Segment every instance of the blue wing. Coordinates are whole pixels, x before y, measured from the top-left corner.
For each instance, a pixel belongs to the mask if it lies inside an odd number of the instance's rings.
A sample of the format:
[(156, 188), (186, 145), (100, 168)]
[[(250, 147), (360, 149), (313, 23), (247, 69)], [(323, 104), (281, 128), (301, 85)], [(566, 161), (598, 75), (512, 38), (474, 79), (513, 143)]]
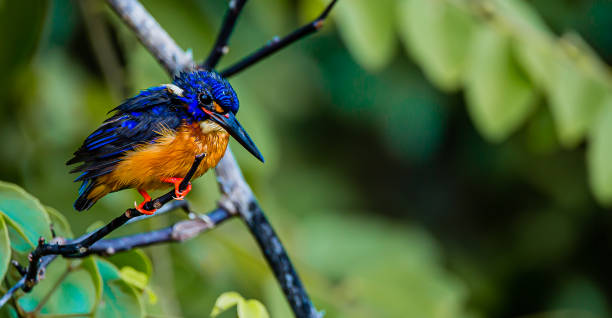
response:
[(83, 163), (70, 172), (82, 172), (75, 181), (84, 181), (78, 194), (82, 196), (91, 190), (95, 183), (95, 178), (111, 172), (121, 160), (124, 153), (141, 144), (154, 142), (159, 136), (158, 132), (163, 128), (172, 129), (177, 129), (186, 117), (178, 99), (163, 86), (142, 91), (140, 94), (127, 100), (123, 104), (112, 110), (116, 113), (104, 122), (100, 127), (87, 137), (82, 146), (74, 153), (74, 157), (67, 162), (68, 165), (78, 163)]

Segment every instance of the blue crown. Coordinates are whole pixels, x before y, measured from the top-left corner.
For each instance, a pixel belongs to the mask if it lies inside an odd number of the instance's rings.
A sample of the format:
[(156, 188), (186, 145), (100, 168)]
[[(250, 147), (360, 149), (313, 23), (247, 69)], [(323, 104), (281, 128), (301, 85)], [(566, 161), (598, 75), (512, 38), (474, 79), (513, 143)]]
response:
[(173, 81), (173, 84), (185, 90), (184, 96), (190, 98), (196, 98), (199, 92), (204, 90), (211, 94), (214, 100), (223, 108), (235, 114), (239, 108), (239, 102), (236, 93), (228, 81), (221, 77), (218, 73), (209, 71), (197, 71), (193, 72), (182, 72), (176, 76)]

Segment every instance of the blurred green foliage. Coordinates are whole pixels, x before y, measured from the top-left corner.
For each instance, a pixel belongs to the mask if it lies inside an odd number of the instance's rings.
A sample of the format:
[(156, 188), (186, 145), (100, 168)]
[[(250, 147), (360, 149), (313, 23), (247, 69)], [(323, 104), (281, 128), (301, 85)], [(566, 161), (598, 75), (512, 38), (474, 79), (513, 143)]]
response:
[[(28, 294), (18, 291), (11, 305), (7, 304), (3, 314), (34, 317), (49, 315), (55, 315), (111, 317), (135, 317), (144, 316), (144, 308), (140, 297), (151, 274), (150, 265), (143, 270), (141, 263), (151, 264), (147, 257), (138, 251), (132, 251), (121, 255), (112, 257), (110, 261), (89, 257), (82, 260), (68, 260), (58, 258), (46, 268), (43, 280)], [(51, 222), (58, 227), (57, 234), (65, 235), (70, 233), (69, 225), (63, 215), (52, 209), (43, 207), (39, 201), (17, 186), (8, 183), (0, 182), (0, 225), (2, 249), (0, 249), (0, 277), (3, 282), (3, 291), (7, 290), (21, 278), (18, 272), (13, 268), (7, 273), (10, 260), (14, 259), (23, 264), (27, 263), (28, 254), (34, 247), (39, 237), (51, 240)]]
[[(610, 81), (612, 6), (608, 0), (348, 0), (341, 0), (323, 31), (252, 67), (231, 81), (241, 100), (240, 119), (267, 159), (262, 166), (235, 144), (235, 152), (248, 180), (291, 255), (317, 307), (333, 317), (606, 317), (611, 315), (612, 279), (609, 275), (612, 216), (601, 207), (612, 203), (612, 169), (610, 164), (612, 105)], [(71, 208), (77, 189), (64, 163), (86, 135), (104, 119), (108, 110), (140, 89), (169, 81), (165, 73), (118, 18), (100, 1), (35, 1), (36, 5), (20, 1), (0, 1), (0, 70), (0, 132), (4, 150), (0, 158), (0, 180), (12, 181), (54, 209), (42, 205), (21, 189), (12, 188), (30, 215), (1, 211), (0, 274), (7, 271), (9, 239), (13, 257), (21, 260), (40, 234), (46, 235), (50, 219), (68, 236), (82, 234), (94, 221), (108, 221), (138, 197), (132, 190), (115, 193), (100, 201), (90, 212), (78, 213)], [(23, 310), (33, 310), (62, 273), (70, 272), (41, 309), (57, 312), (96, 312), (100, 316), (113, 316), (125, 305), (131, 317), (142, 315), (199, 317), (211, 312), (220, 294), (233, 289), (248, 299), (260, 299), (272, 317), (290, 317), (290, 310), (253, 240), (239, 221), (232, 221), (207, 234), (183, 244), (155, 247), (106, 260), (55, 261), (42, 284), (16, 303)], [(221, 67), (232, 63), (278, 34), (284, 34), (317, 15), (327, 1), (255, 0), (248, 2)], [(142, 3), (181, 46), (192, 51), (196, 60), (202, 60), (212, 44), (227, 4), (224, 0), (146, 1)], [(219, 194), (211, 173), (196, 182), (190, 197), (198, 211), (210, 210)], [(117, 235), (163, 227), (179, 219), (181, 215), (169, 215), (123, 228)], [(17, 276), (10, 268), (0, 290), (4, 292)], [(75, 285), (84, 290), (81, 299), (66, 295)], [(15, 315), (14, 309), (6, 307), (0, 315)]]
[(226, 292), (219, 296), (211, 313), (211, 318), (218, 317), (222, 313), (233, 307), (237, 307), (237, 314), (238, 318), (268, 318), (269, 315), (263, 304), (256, 300), (245, 300), (240, 294), (233, 292)]

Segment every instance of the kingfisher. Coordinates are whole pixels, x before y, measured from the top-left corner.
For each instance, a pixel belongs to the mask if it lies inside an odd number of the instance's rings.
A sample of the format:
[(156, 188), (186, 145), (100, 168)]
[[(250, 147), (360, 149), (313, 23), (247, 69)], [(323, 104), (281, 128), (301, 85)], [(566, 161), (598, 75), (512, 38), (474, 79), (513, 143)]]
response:
[(235, 117), (239, 107), (238, 97), (229, 82), (213, 71), (196, 70), (189, 72), (180, 72), (171, 83), (149, 88), (130, 98), (108, 113), (113, 115), (104, 121), (94, 132), (89, 135), (67, 164), (82, 163), (70, 172), (81, 172), (74, 182), (82, 182), (74, 208), (79, 211), (87, 210), (106, 194), (133, 187), (143, 196), (144, 201), (134, 207), (141, 213), (151, 215), (156, 210), (145, 210), (144, 205), (152, 199), (146, 191), (175, 186), (175, 199), (182, 200), (191, 189), (191, 183), (182, 192), (179, 187), (197, 155), (205, 155), (192, 179), (202, 176), (209, 169), (216, 166), (224, 154), (231, 136), (260, 161), (264, 160), (259, 150)]

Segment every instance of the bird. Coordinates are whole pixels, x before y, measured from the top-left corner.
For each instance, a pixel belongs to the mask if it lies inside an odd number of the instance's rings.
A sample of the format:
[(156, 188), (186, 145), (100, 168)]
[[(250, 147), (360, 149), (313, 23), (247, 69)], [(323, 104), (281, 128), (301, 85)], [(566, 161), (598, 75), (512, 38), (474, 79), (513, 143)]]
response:
[(175, 199), (182, 200), (191, 189), (191, 183), (182, 192), (178, 187), (191, 167), (195, 156), (205, 155), (192, 179), (202, 176), (207, 170), (216, 166), (224, 154), (231, 136), (260, 161), (264, 162), (263, 156), (236, 118), (239, 107), (237, 94), (228, 81), (214, 71), (195, 70), (178, 73), (170, 83), (148, 88), (129, 98), (108, 113), (110, 117), (91, 133), (66, 164), (71, 165), (79, 163), (70, 173), (81, 172), (74, 182), (82, 182), (74, 206), (77, 211), (88, 210), (100, 199), (110, 193), (130, 188), (137, 189), (145, 201), (134, 206), (139, 212), (149, 215), (154, 214), (156, 210), (145, 210), (144, 205), (152, 199), (147, 191), (175, 186)]

